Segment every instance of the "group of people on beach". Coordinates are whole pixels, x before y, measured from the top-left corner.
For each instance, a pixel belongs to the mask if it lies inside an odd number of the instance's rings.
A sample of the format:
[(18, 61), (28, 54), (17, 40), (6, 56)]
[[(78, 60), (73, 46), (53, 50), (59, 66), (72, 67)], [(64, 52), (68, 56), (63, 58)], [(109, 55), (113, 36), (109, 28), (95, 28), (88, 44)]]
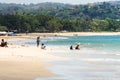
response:
[[(40, 37), (38, 36), (36, 41), (37, 45), (37, 47), (39, 47), (40, 39)], [(41, 49), (45, 49), (46, 47), (43, 42), (41, 45)]]
[[(76, 49), (74, 50), (80, 50), (79, 44), (77, 44), (74, 48), (72, 44), (70, 47), (70, 50)], [(40, 37), (37, 37), (36, 43), (37, 41), (37, 47), (39, 47), (40, 39)], [(43, 42), (41, 45), (41, 49), (45, 49), (46, 47)]]
[(4, 41), (4, 39), (1, 39), (1, 42), (0, 47), (8, 47), (7, 42)]
[[(4, 39), (1, 39), (1, 42), (0, 47), (8, 47), (7, 42), (4, 41)], [(70, 50), (76, 49), (74, 50), (80, 50), (79, 44), (75, 45), (77, 46), (72, 45), (70, 46)], [(38, 48), (40, 44), (40, 37), (38, 36), (36, 41), (37, 45)], [(41, 49), (46, 49), (46, 47), (44, 43), (41, 44)]]
[(70, 47), (70, 50), (76, 49), (74, 50), (80, 50), (79, 44), (77, 44), (74, 48), (72, 44)]
[[(0, 47), (8, 47), (7, 43), (8, 45), (8, 43), (3, 40), (5, 39), (1, 39)], [(37, 42), (36, 40), (37, 44), (37, 47), (39, 47), (40, 39), (40, 37), (37, 37)], [(45, 49), (46, 47), (43, 42), (41, 45), (41, 49)]]

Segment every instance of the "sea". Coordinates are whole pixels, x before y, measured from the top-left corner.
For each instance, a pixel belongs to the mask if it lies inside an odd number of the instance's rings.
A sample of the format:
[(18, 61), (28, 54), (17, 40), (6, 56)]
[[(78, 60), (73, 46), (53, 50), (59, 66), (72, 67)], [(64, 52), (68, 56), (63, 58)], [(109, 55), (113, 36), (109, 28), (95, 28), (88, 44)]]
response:
[[(48, 61), (46, 62), (53, 64), (53, 66), (45, 68), (49, 70), (58, 76), (54, 77), (43, 77), (41, 78), (39, 77), (33, 80), (120, 80), (120, 37), (119, 35), (116, 35), (112, 36), (61, 36), (47, 37), (41, 38), (41, 42), (39, 43), (44, 43), (47, 49), (48, 48), (54, 50), (48, 53), (52, 55), (66, 58), (66, 60)], [(25, 42), (21, 41), (16, 42), (16, 44), (24, 44), (32, 46), (36, 46), (36, 40), (35, 38), (31, 38), (31, 39), (24, 41)], [(70, 47), (72, 44), (73, 48), (78, 44), (80, 45), (80, 50), (74, 50), (76, 49), (70, 50)]]

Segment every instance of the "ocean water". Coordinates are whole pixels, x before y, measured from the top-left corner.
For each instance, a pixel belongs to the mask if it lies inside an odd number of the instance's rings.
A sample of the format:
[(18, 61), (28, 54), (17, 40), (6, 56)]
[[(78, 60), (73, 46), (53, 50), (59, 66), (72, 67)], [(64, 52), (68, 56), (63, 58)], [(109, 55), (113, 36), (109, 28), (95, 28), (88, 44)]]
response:
[[(46, 68), (48, 69), (54, 73), (58, 75), (59, 76), (53, 77), (47, 77), (39, 78), (39, 77), (33, 80), (120, 80), (120, 36), (70, 36), (72, 37), (64, 36), (57, 36), (55, 37), (46, 37), (41, 39), (41, 43), (43, 43), (47, 46), (45, 47), (48, 48), (52, 49), (52, 51), (47, 53), (49, 54), (66, 58), (68, 60), (58, 61), (48, 61), (46, 62), (50, 63), (54, 65)], [(27, 45), (36, 46), (36, 39), (29, 39), (31, 40), (27, 40), (21, 43), (16, 42), (18, 43), (16, 44), (23, 44)], [(77, 45), (75, 44), (80, 44), (80, 50), (71, 50), (69, 49), (70, 45)], [(19, 42), (21, 42), (20, 40)]]
[[(74, 36), (68, 37), (66, 36), (62, 37), (58, 36), (60, 37), (48, 37), (43, 39), (41, 43), (43, 43), (47, 45), (48, 46), (55, 46), (59, 48), (68, 48), (72, 45), (75, 46), (76, 44), (80, 44), (80, 47), (83, 49), (88, 48), (92, 50), (99, 50), (112, 53), (113, 52), (119, 53), (120, 51), (119, 52), (120, 46), (120, 36)], [(62, 47), (59, 47), (60, 46)]]

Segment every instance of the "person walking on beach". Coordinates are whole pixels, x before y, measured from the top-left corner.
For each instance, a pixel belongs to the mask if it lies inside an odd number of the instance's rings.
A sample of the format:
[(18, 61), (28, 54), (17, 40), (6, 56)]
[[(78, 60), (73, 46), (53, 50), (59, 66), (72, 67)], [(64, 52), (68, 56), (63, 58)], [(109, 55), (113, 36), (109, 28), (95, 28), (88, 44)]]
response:
[(40, 37), (37, 37), (36, 43), (37, 41), (37, 47), (39, 47)]

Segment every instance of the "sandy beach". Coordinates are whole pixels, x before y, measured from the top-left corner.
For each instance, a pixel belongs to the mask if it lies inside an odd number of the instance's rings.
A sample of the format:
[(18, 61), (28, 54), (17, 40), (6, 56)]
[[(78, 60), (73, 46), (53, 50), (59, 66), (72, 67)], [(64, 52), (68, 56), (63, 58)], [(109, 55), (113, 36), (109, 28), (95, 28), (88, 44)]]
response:
[(99, 36), (112, 35), (120, 35), (120, 32), (64, 32), (62, 33), (29, 33), (26, 35), (25, 33), (17, 34), (17, 36), (0, 36), (0, 39), (5, 38), (3, 39), (10, 40), (22, 40), (32, 38), (36, 38), (38, 36), (43, 37), (56, 36), (96, 36), (101, 35)]
[[(68, 60), (65, 58), (61, 57), (50, 54), (48, 53), (52, 52), (52, 49), (49, 48), (45, 50), (40, 49), (35, 46), (26, 46), (20, 45), (8, 44), (8, 47), (0, 47), (0, 80), (34, 80), (39, 77), (49, 77), (58, 76), (52, 72), (46, 68), (49, 67), (54, 66), (51, 64), (46, 62), (49, 61), (53, 61)], [(0, 39), (4, 38), (6, 40), (4, 41), (26, 40), (24, 39), (35, 38), (37, 36), (43, 36), (41, 37), (52, 36), (84, 36), (101, 35), (120, 35), (120, 32), (113, 33), (115, 32), (110, 33), (104, 32), (106, 33), (93, 33), (89, 32), (85, 33), (84, 32), (78, 33), (80, 32), (77, 32), (73, 33), (31, 33), (27, 35), (25, 34), (20, 34), (17, 36), (0, 36)]]
[(47, 49), (49, 50), (40, 50), (42, 49), (35, 47), (37, 46), (29, 46), (25, 47), (27, 46), (15, 45), (9, 45), (9, 43), (7, 48), (4, 47), (0, 47), (0, 66), (1, 64), (0, 69), (0, 80), (34, 80), (38, 77), (50, 77), (57, 76), (57, 75), (53, 73), (46, 69), (48, 67), (53, 66), (45, 61), (47, 61), (56, 60), (54, 61), (59, 60), (65, 60), (61, 57), (59, 57), (53, 56), (49, 54), (46, 54), (52, 50)]
[[(42, 37), (49, 36), (88, 36), (101, 35), (120, 35), (120, 32), (61, 32), (63, 33), (60, 32), (58, 33), (31, 33), (27, 35), (32, 36), (44, 36)], [(24, 36), (26, 35), (24, 34), (18, 34)]]

